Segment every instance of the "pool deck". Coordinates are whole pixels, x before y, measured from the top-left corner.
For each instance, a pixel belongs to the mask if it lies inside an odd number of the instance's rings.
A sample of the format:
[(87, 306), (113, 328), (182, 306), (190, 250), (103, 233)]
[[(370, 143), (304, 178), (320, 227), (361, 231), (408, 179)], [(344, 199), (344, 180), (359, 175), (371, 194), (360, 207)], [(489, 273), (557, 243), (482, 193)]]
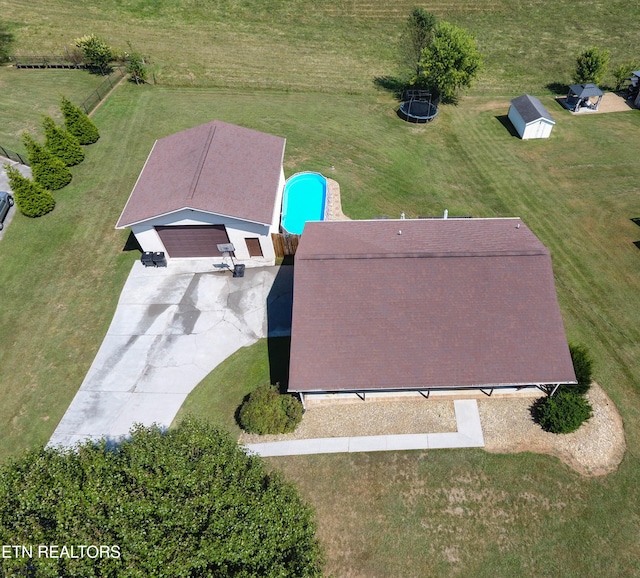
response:
[(326, 219), (332, 221), (350, 220), (342, 211), (340, 191), (340, 186), (338, 182), (332, 179), (327, 177), (328, 192), (327, 199), (328, 205), (326, 215)]

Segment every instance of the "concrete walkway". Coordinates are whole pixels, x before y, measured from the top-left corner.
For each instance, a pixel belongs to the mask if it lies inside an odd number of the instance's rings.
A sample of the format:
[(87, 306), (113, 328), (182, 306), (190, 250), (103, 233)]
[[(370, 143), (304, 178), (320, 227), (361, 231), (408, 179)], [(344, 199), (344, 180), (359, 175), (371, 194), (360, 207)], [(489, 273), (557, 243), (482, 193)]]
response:
[(240, 348), (265, 337), (291, 334), (292, 267), (266, 267), (246, 269), (244, 278), (233, 278), (230, 271), (215, 271), (210, 260), (171, 263), (167, 268), (146, 268), (136, 261), (123, 289), (114, 317), (102, 344), (78, 392), (49, 441), (50, 445), (74, 446), (79, 441), (104, 438), (116, 441), (127, 435), (134, 424), (169, 426), (188, 395), (197, 384), (220, 363)]
[(308, 439), (252, 444), (245, 445), (250, 452), (265, 457), (334, 453), (437, 449), (450, 448), (484, 447), (484, 439), (476, 400), (454, 400), (454, 406), (458, 432), (353, 437)]

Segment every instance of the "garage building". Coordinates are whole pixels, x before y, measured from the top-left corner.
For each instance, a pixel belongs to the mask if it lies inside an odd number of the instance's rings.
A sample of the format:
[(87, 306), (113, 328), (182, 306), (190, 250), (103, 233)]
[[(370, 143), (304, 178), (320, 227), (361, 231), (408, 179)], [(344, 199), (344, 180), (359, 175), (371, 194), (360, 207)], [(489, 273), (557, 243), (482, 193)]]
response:
[(234, 244), (236, 260), (253, 265), (273, 265), (275, 258), (271, 233), (278, 233), (284, 183), (283, 160), (286, 139), (217, 120), (156, 140), (117, 224), (116, 229), (131, 228), (143, 251), (163, 251), (169, 259), (184, 258), (223, 258), (216, 245), (226, 243)]

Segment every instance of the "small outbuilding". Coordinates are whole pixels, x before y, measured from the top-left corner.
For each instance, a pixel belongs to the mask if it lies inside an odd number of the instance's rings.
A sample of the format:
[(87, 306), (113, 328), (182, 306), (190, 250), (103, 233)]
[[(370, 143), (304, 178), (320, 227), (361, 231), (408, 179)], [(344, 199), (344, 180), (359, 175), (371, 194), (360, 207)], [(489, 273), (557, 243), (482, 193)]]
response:
[(575, 112), (579, 112), (583, 109), (589, 111), (597, 111), (604, 94), (594, 83), (585, 83), (583, 84), (571, 85), (566, 99), (566, 107)]
[(537, 97), (526, 94), (511, 100), (508, 117), (516, 130), (519, 136), (523, 139), (548, 138), (555, 123), (551, 115)]
[(130, 228), (144, 252), (164, 252), (168, 258), (223, 258), (217, 245), (233, 243), (235, 251), (235, 258), (250, 265), (272, 265), (276, 260), (271, 234), (279, 231), (281, 205), (285, 179), (282, 165), (285, 146), (284, 138), (216, 120), (156, 140), (117, 224), (116, 229)]

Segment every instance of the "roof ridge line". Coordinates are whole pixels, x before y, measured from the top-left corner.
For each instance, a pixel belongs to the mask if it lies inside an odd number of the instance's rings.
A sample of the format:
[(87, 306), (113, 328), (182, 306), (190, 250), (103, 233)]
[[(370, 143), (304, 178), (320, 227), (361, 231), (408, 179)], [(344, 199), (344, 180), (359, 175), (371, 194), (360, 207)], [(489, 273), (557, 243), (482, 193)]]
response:
[(306, 255), (300, 254), (299, 259), (304, 260), (334, 260), (357, 259), (384, 259), (407, 258), (448, 258), (471, 257), (493, 257), (516, 256), (531, 256), (550, 255), (550, 252), (546, 249), (541, 248), (528, 250), (482, 251), (475, 252), (465, 251), (451, 251), (453, 252), (435, 251), (432, 252), (424, 251), (389, 253), (377, 253), (355, 254), (342, 253), (340, 254), (318, 254)]
[(212, 124), (209, 129), (206, 141), (193, 178), (189, 188), (188, 194), (186, 195), (185, 199), (192, 199), (195, 193), (202, 171), (205, 162), (209, 152), (216, 130), (216, 125)]

